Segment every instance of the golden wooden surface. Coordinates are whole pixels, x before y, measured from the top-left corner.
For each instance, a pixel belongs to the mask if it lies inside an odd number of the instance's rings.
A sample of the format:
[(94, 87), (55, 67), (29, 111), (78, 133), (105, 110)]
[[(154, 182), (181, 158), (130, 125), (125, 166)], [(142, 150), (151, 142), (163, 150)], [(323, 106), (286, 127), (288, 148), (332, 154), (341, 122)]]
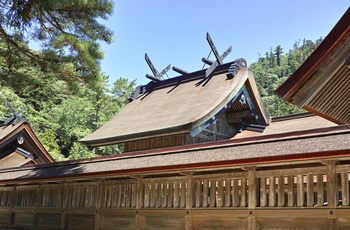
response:
[(350, 165), (339, 165), (334, 161), (322, 161), (323, 166), (316, 166), (317, 169), (304, 166), (290, 170), (288, 166), (285, 171), (281, 166), (274, 170), (267, 169), (263, 171), (255, 167), (245, 168), (241, 171), (224, 170), (201, 172), (180, 172), (176, 174), (147, 175), (118, 178), (103, 178), (82, 181), (72, 180), (15, 185), (6, 185), (0, 186), (0, 228), (37, 229), (250, 229), (349, 229), (350, 225), (349, 186)]

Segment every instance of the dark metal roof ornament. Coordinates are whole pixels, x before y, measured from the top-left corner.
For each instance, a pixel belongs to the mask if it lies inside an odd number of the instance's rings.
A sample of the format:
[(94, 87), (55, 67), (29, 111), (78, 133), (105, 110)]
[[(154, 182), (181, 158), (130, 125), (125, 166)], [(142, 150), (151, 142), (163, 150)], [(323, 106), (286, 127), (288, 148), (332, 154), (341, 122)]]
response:
[(210, 65), (210, 66), (205, 72), (205, 78), (208, 78), (213, 71), (214, 71), (216, 67), (223, 64), (223, 61), (228, 55), (232, 50), (232, 46), (231, 46), (221, 55), (219, 55), (219, 54), (208, 32), (207, 31), (206, 38), (210, 46), (212, 51), (214, 54), (216, 58), (216, 61), (214, 62), (210, 60), (203, 58), (202, 59), (203, 62)]
[(170, 64), (164, 68), (161, 72), (158, 72), (152, 63), (150, 59), (147, 54), (146, 52), (145, 54), (145, 59), (153, 74), (153, 75), (146, 74), (146, 77), (151, 80), (155, 82), (157, 82), (162, 81), (164, 73), (165, 75), (166, 73), (166, 72), (170, 70), (171, 66)]
[(227, 79), (231, 79), (237, 74), (240, 69), (240, 68), (245, 67), (247, 67), (247, 63), (245, 59), (244, 58), (241, 58), (237, 59), (233, 62), (229, 68), (227, 75), (226, 73)]
[(2, 119), (0, 119), (0, 126), (6, 126), (10, 124), (15, 125), (21, 121), (24, 120), (28, 122), (28, 121), (25, 115), (22, 114), (25, 109), (27, 109), (27, 107), (22, 108), (19, 112), (16, 112), (12, 105), (9, 101), (7, 101), (7, 105), (12, 112), (14, 114), (12, 115), (5, 114), (4, 116), (8, 118), (4, 120)]

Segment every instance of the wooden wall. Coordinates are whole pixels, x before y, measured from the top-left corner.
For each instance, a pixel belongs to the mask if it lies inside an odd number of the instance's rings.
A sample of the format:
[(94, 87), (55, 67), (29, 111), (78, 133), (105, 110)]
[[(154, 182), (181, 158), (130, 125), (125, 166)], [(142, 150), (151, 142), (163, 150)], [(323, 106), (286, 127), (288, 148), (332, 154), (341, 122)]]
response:
[(337, 229), (350, 229), (349, 182), (350, 164), (336, 164), (332, 161), (326, 161), (323, 165), (281, 166), (220, 169), (220, 171), (174, 172), (170, 174), (146, 175), (140, 175), (106, 178), (98, 178), (87, 180), (72, 179), (64, 181), (41, 181), (37, 183), (4, 185), (0, 186), (0, 228), (37, 229), (194, 229)]
[(213, 141), (230, 139), (232, 137), (237, 133), (237, 130), (233, 124), (229, 124), (226, 119), (224, 114), (218, 118), (215, 124), (212, 124), (200, 133), (193, 138), (189, 133), (185, 133), (147, 138), (139, 140), (131, 141), (124, 143), (124, 152), (136, 151), (143, 150), (161, 148), (166, 147), (179, 146), (189, 144), (201, 143)]

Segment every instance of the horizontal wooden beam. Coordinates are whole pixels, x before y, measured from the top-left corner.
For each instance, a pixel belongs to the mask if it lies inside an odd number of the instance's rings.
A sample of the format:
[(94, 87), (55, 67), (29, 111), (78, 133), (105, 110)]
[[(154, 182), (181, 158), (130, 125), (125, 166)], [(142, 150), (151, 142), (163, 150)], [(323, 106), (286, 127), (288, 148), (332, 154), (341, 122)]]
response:
[(243, 117), (246, 117), (252, 114), (252, 111), (248, 109), (246, 110), (237, 111), (227, 112), (226, 114), (226, 118), (228, 123), (234, 123), (241, 122)]

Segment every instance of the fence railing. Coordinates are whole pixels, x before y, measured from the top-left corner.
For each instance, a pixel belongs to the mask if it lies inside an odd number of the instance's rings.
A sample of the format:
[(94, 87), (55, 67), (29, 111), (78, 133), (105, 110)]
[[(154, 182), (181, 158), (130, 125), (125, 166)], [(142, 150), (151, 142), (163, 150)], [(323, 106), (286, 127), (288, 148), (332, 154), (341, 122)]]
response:
[(228, 173), (224, 172), (200, 175), (191, 173), (173, 177), (168, 177), (124, 179), (99, 179), (95, 181), (87, 182), (68, 181), (54, 184), (45, 183), (37, 184), (0, 187), (0, 207), (24, 207), (81, 208), (154, 209), (223, 209), (266, 208), (277, 207), (281, 208), (296, 207), (308, 207), (313, 208), (345, 206), (349, 206), (349, 180), (350, 167), (346, 165), (337, 166), (331, 164), (312, 168), (302, 168), (267, 170), (256, 170), (252, 168), (236, 173)]

